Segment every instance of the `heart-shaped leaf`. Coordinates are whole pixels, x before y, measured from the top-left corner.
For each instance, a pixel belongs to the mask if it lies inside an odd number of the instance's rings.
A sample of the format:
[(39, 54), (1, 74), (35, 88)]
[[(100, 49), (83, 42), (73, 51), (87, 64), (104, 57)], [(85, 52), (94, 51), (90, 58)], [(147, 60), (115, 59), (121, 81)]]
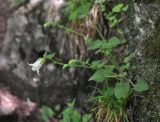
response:
[(137, 82), (134, 87), (134, 90), (138, 92), (141, 92), (149, 90), (149, 85), (147, 84), (148, 83), (142, 80), (137, 80)]
[(114, 94), (117, 99), (125, 98), (128, 94), (130, 89), (129, 85), (130, 84), (126, 82), (122, 82), (118, 83), (117, 81), (115, 88), (114, 89)]

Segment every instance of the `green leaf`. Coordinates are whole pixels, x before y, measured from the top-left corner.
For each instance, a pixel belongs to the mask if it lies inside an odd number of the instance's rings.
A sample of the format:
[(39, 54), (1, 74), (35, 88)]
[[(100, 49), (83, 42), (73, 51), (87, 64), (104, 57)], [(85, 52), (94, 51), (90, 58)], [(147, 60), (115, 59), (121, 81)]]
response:
[(123, 62), (126, 63), (130, 62), (134, 57), (134, 54), (132, 52), (129, 56), (125, 57)]
[(101, 68), (105, 65), (104, 64), (102, 60), (96, 60), (98, 61), (93, 61), (91, 66), (93, 70), (94, 69)]
[(85, 4), (81, 4), (78, 9), (79, 13), (79, 18), (81, 19), (88, 15), (91, 5), (91, 3), (86, 1), (85, 0)]
[(103, 46), (103, 41), (99, 40), (95, 40), (97, 41), (93, 41), (88, 44), (88, 50), (92, 50), (101, 48), (102, 44)]
[[(68, 66), (69, 67), (76, 67), (79, 61), (77, 59), (73, 59), (69, 61)], [(67, 65), (64, 67), (65, 68)]]
[(91, 114), (84, 114), (82, 117), (82, 122), (89, 122), (90, 118), (91, 118)]
[(121, 45), (121, 41), (116, 37), (113, 37), (109, 39), (108, 42), (104, 43), (103, 48), (107, 48), (110, 49), (119, 45), (120, 43)]
[(112, 20), (116, 19), (116, 15), (108, 17), (109, 22), (110, 21), (114, 21)]
[(124, 97), (128, 96), (130, 88), (129, 85), (130, 84), (126, 82), (122, 82), (118, 83), (117, 81), (115, 88), (114, 89), (114, 94), (117, 99), (126, 98)]
[(80, 122), (80, 119), (81, 117), (78, 111), (78, 110), (75, 109), (72, 114), (72, 116), (73, 122)]
[(112, 12), (118, 13), (121, 12), (122, 7), (123, 9), (124, 4), (121, 3), (113, 7)]
[(63, 116), (62, 121), (63, 122), (72, 122), (70, 120), (70, 116), (73, 110), (73, 107), (69, 107), (71, 106), (67, 107), (62, 113)]
[(70, 119), (70, 115), (67, 113), (63, 113), (63, 117), (62, 122), (71, 122)]
[(112, 50), (110, 49), (107, 50), (103, 53), (107, 56), (108, 56), (112, 54)]
[(42, 106), (41, 117), (43, 121), (46, 121), (54, 115), (55, 115), (54, 111), (50, 108), (46, 106)]
[(138, 92), (141, 92), (149, 90), (149, 86), (148, 83), (142, 80), (137, 80), (137, 82), (134, 87), (134, 90)]
[(48, 54), (44, 57), (50, 60), (54, 57), (55, 53), (50, 53), (52, 54)]
[(90, 77), (89, 81), (92, 80), (99, 82), (102, 82), (106, 79), (103, 73), (105, 71), (103, 70), (99, 70), (97, 71)]
[(114, 89), (111, 87), (106, 88), (108, 89), (104, 89), (102, 93), (104, 93), (102, 95), (106, 97), (111, 96), (114, 94)]
[(127, 70), (130, 68), (130, 63), (127, 63), (121, 66), (120, 67), (120, 68), (122, 71)]
[(64, 64), (63, 66), (63, 70), (64, 69), (69, 67), (69, 64)]
[(125, 5), (122, 9), (123, 11), (127, 11), (129, 6), (127, 5)]
[(76, 11), (71, 12), (71, 14), (69, 18), (69, 20), (74, 21), (77, 19), (78, 15), (78, 11), (74, 10)]
[(99, 82), (104, 82), (102, 81), (106, 80), (106, 78), (112, 76), (113, 74), (113, 69), (115, 68), (109, 67), (106, 69), (101, 69), (97, 71), (90, 77), (89, 81), (92, 80)]

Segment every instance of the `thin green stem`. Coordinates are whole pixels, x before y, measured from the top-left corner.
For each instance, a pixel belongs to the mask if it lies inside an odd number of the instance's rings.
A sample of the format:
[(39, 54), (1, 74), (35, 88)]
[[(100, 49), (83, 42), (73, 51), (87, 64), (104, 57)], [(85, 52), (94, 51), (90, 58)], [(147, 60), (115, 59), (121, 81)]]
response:
[[(50, 59), (54, 64), (58, 64), (59, 65), (64, 66), (65, 64), (55, 60), (56, 59)], [(87, 68), (91, 69), (91, 67), (82, 65), (75, 65), (76, 67), (83, 68)]]
[(58, 27), (62, 29), (63, 29), (76, 34), (80, 36), (85, 37), (85, 35), (83, 35), (83, 34), (78, 32), (66, 27), (59, 24), (56, 24), (57, 26)]
[[(135, 86), (134, 85), (133, 82), (129, 79), (123, 74), (123, 70), (122, 72), (121, 70), (117, 62), (116, 63), (116, 58), (113, 56), (112, 51), (111, 53), (108, 57), (111, 62), (119, 72), (119, 73), (123, 75), (123, 78), (127, 81), (131, 83), (131, 85)], [(82, 37), (85, 37), (85, 35), (83, 35), (83, 34), (73, 30), (67, 27), (63, 26), (59, 24), (55, 24), (58, 25), (56, 26), (60, 28), (68, 31), (76, 34)], [(105, 39), (101, 32), (94, 22), (93, 22), (90, 17), (89, 15), (89, 19), (92, 23), (95, 28), (99, 34), (102, 40), (104, 41)], [(62, 63), (61, 63), (55, 60), (51, 60), (56, 64), (58, 64), (63, 66), (64, 65), (66, 64)], [(87, 68), (91, 68), (91, 65), (87, 66), (79, 65), (75, 65), (78, 67)]]
[(55, 59), (51, 59), (51, 61), (55, 64), (57, 64), (63, 66), (66, 64), (56, 61)]
[[(121, 70), (117, 62), (116, 63), (116, 58), (113, 56), (112, 51), (111, 53), (108, 57), (111, 62), (115, 67), (116, 65), (116, 69), (123, 75), (125, 80), (130, 82), (132, 86), (133, 85), (134, 86), (133, 82), (127, 78), (126, 77), (122, 71)], [(99, 29), (96, 25), (91, 19), (89, 16), (89, 19), (92, 23), (95, 28), (99, 34), (102, 40), (104, 41), (105, 39)], [(108, 50), (108, 49), (107, 48), (107, 50)]]

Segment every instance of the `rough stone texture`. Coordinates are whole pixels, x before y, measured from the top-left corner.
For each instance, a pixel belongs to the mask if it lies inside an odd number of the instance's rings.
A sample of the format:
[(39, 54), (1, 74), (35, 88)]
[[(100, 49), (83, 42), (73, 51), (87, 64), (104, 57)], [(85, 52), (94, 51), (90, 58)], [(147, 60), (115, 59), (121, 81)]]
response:
[(7, 19), (11, 12), (11, 8), (10, 5), (9, 0), (1, 0), (0, 3), (0, 11), (1, 9), (0, 14), (0, 28), (1, 26), (0, 31), (0, 49), (1, 49), (3, 38), (4, 40), (4, 37), (6, 30)]
[(160, 95), (159, 96), (160, 92), (160, 83), (158, 82), (159, 83), (154, 83), (154, 85), (152, 85), (150, 90), (146, 95), (146, 97), (142, 99), (138, 105), (139, 109), (138, 108), (139, 112), (138, 110), (138, 116), (139, 120), (138, 118), (137, 121), (142, 122), (159, 122), (160, 120)]
[[(77, 98), (80, 103), (86, 97), (85, 95), (88, 91), (88, 87), (84, 87), (88, 82), (86, 79), (89, 73), (85, 70), (76, 69), (78, 70), (73, 69), (61, 70), (63, 68), (48, 61), (45, 66), (40, 70), (40, 74), (39, 76), (31, 70), (31, 67), (27, 64), (34, 62), (46, 52), (55, 52), (55, 56), (58, 60), (67, 62), (71, 57), (71, 52), (68, 39), (64, 31), (57, 29), (53, 29), (51, 33), (44, 29), (43, 26), (46, 16), (51, 16), (49, 20), (53, 17), (52, 20), (58, 21), (59, 16), (57, 13), (53, 16), (48, 15), (51, 6), (52, 9), (55, 3), (51, 0), (43, 1), (43, 4), (39, 4), (38, 7), (27, 13), (23, 14), (23, 9), (15, 11), (12, 16), (8, 19), (7, 26), (7, 30), (4, 41), (2, 50), (0, 56), (0, 78), (3, 83), (9, 86), (14, 94), (22, 99), (27, 100), (28, 98), (32, 101), (36, 102), (41, 105), (46, 104), (52, 107), (56, 106), (58, 104), (64, 105), (68, 102), (74, 100), (72, 99)], [(61, 0), (59, 7), (61, 7), (63, 0)], [(57, 7), (56, 10), (51, 14), (60, 10)], [(56, 1), (54, 2), (57, 4), (60, 2)]]
[[(53, 0), (46, 0), (43, 5), (39, 5), (39, 7), (35, 9), (31, 12), (23, 14), (16, 12), (9, 18), (7, 26), (7, 31), (0, 56), (0, 76), (1, 82), (10, 87), (13, 93), (20, 98), (25, 100), (28, 98), (40, 104), (47, 104), (53, 107), (57, 104), (64, 104), (68, 101), (74, 100), (72, 98), (77, 98), (80, 102), (84, 100), (88, 91), (88, 87), (83, 87), (88, 85), (87, 78), (89, 73), (85, 70), (79, 70), (71, 69), (62, 71), (60, 66), (55, 65), (50, 62), (47, 62), (46, 66), (42, 67), (40, 73), (41, 75), (39, 76), (31, 70), (28, 64), (34, 62), (38, 58), (43, 55), (45, 51), (51, 52), (55, 52), (58, 60), (66, 62), (72, 56), (70, 48), (70, 44), (68, 39), (64, 31), (58, 29), (54, 29), (49, 33), (42, 26), (44, 22), (44, 18), (48, 18), (48, 20), (54, 20), (58, 21), (62, 15), (55, 13), (60, 12), (60, 8), (50, 9), (47, 8), (54, 8), (54, 4), (60, 3), (64, 1), (62, 0), (53, 2)], [(160, 38), (159, 34), (160, 30), (160, 26), (159, 22), (160, 16), (160, 5), (157, 3), (148, 4), (145, 1), (140, 3), (134, 3), (130, 1), (130, 5), (129, 9), (128, 14), (123, 24), (126, 36), (128, 41), (128, 46), (127, 44), (125, 49), (136, 53), (136, 63), (137, 67), (134, 80), (135, 79), (141, 78), (152, 84), (151, 89), (142, 99), (139, 104), (135, 112), (137, 118), (134, 118), (135, 122), (157, 122), (160, 117), (159, 105), (160, 101), (158, 96), (159, 90), (159, 83), (153, 84), (160, 80), (159, 70)], [(50, 34), (48, 39), (46, 34)]]
[[(130, 2), (130, 7), (128, 12), (127, 21), (124, 21), (124, 26), (126, 34), (127, 39), (128, 38), (129, 42), (128, 47), (129, 45), (129, 50), (132, 50), (136, 55), (136, 59), (134, 63), (137, 67), (135, 71), (135, 75), (134, 80), (138, 79), (142, 79), (148, 82), (151, 86), (151, 88), (149, 92), (145, 94), (140, 94), (141, 98), (137, 97), (134, 98), (140, 100), (140, 101), (137, 107), (137, 104), (133, 105), (136, 109), (131, 111), (134, 111), (133, 120), (136, 122), (158, 122), (160, 117), (160, 112), (157, 107), (158, 107), (160, 102), (160, 98), (158, 96), (160, 85), (156, 82), (160, 80), (160, 69), (159, 71), (160, 60), (159, 56), (160, 50), (159, 39), (160, 41), (160, 32), (159, 34), (160, 25), (159, 21), (160, 17), (160, 3), (148, 2), (144, 1), (146, 2), (142, 2), (136, 3)], [(155, 84), (156, 85), (151, 85), (151, 84)]]

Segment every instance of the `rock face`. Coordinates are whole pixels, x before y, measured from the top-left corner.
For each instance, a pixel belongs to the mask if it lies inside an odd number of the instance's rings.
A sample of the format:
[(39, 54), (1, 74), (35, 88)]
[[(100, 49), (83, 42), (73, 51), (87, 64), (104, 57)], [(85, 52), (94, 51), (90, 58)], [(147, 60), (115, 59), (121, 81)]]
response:
[[(39, 76), (31, 70), (31, 67), (27, 64), (34, 62), (46, 52), (55, 52), (57, 59), (58, 60), (67, 62), (71, 57), (71, 53), (68, 39), (64, 31), (57, 29), (53, 29), (51, 33), (50, 33), (42, 27), (46, 18), (58, 21), (61, 15), (55, 12), (60, 11), (64, 1), (51, 0), (43, 1), (43, 5), (41, 0), (39, 3), (33, 4), (35, 6), (29, 5), (35, 2), (30, 2), (28, 6), (34, 7), (32, 11), (31, 7), (28, 11), (28, 8), (24, 6), (14, 12), (12, 16), (8, 19), (7, 26), (7, 30), (5, 38), (0, 56), (0, 76), (1, 82), (10, 87), (11, 91), (17, 96), (26, 101), (28, 98), (32, 101), (36, 102), (41, 105), (46, 104), (51, 105), (52, 108), (58, 104), (63, 105), (70, 101), (71, 101), (75, 98), (79, 99), (80, 102), (83, 97), (88, 92), (88, 88), (83, 84), (88, 84), (86, 77), (88, 76), (88, 72), (86, 70), (82, 70), (77, 73), (77, 70), (73, 69), (66, 70), (62, 70), (62, 67), (55, 65), (51, 62), (47, 62), (47, 64), (40, 69), (40, 74)], [(50, 9), (54, 8), (55, 3), (57, 5), (54, 12), (54, 16), (47, 14), (52, 14)], [(37, 0), (30, 0), (35, 1)]]
[[(80, 69), (76, 70), (77, 69), (62, 70), (60, 66), (55, 65), (51, 62), (47, 62), (47, 63), (40, 71), (40, 76), (38, 76), (35, 71), (34, 73), (28, 65), (28, 63), (33, 63), (36, 59), (40, 57), (46, 52), (54, 52), (58, 60), (66, 62), (73, 56), (70, 47), (71, 47), (69, 39), (62, 29), (60, 30), (56, 28), (49, 31), (43, 28), (44, 21), (48, 20), (52, 20), (59, 21), (61, 17), (61, 7), (66, 3), (62, 0), (47, 0), (42, 2), (42, 0), (38, 0), (38, 3), (34, 4), (34, 6), (30, 5), (29, 10), (24, 7), (14, 12), (12, 16), (8, 19), (7, 26), (7, 31), (1, 52), (0, 57), (0, 82), (10, 87), (12, 94), (18, 97), (25, 102), (29, 98), (30, 100), (35, 102), (41, 105), (43, 104), (47, 104), (53, 107), (57, 104), (65, 104), (69, 101), (73, 100), (73, 98), (77, 98), (80, 102), (86, 98), (88, 91), (88, 81), (87, 81), (89, 73), (88, 71)], [(149, 92), (144, 95), (139, 102), (136, 110), (134, 111), (135, 115), (134, 122), (157, 122), (160, 117), (160, 112), (159, 105), (160, 101), (159, 94), (160, 84), (156, 81), (160, 81), (160, 67), (159, 69), (160, 60), (159, 56), (160, 52), (160, 6), (159, 2), (154, 3), (155, 1), (148, 0), (148, 1), (133, 3), (132, 1), (128, 1), (130, 5), (126, 19), (123, 21), (123, 25), (128, 42), (127, 51), (129, 50), (136, 53), (136, 60), (135, 64), (137, 67), (134, 80), (140, 78), (145, 80), (151, 84), (151, 88)], [(30, 8), (35, 7), (34, 10)]]
[(6, 31), (6, 26), (7, 22), (6, 24), (7, 18), (10, 14), (11, 12), (11, 10), (10, 5), (8, 0), (1, 0), (0, 2), (1, 6), (0, 4), (0, 9), (4, 11), (1, 11), (0, 14), (0, 23), (1, 21), (0, 26), (1, 26), (0, 31), (0, 50), (2, 46), (2, 41), (4, 40), (4, 36)]
[[(160, 4), (156, 2), (157, 3), (149, 1), (147, 2), (146, 1), (137, 3), (130, 2), (130, 8), (128, 12), (127, 21), (124, 21), (124, 27), (126, 31), (126, 35), (129, 41), (129, 49), (136, 53), (136, 60), (135, 64), (137, 67), (134, 79), (142, 79), (148, 82), (151, 86), (151, 87), (150, 91), (145, 94), (141, 99), (138, 106), (136, 110), (134, 111), (135, 115), (133, 119), (137, 122), (155, 122), (159, 121), (160, 116), (160, 111), (158, 108), (160, 102), (160, 98), (158, 96), (160, 85), (158, 81), (160, 80), (160, 68), (159, 70), (160, 60), (159, 56), (160, 52), (160, 41), (159, 43), (160, 37), (160, 8)], [(136, 97), (137, 100), (140, 97)]]
[(36, 108), (36, 104), (31, 102), (28, 99), (28, 102), (25, 102), (20, 100), (15, 96), (12, 95), (7, 88), (6, 89), (4, 85), (3, 87), (1, 83), (0, 86), (1, 84), (0, 95), (0, 116), (11, 115), (14, 113), (18, 113), (16, 114), (22, 117), (25, 116), (29, 116), (32, 111)]

